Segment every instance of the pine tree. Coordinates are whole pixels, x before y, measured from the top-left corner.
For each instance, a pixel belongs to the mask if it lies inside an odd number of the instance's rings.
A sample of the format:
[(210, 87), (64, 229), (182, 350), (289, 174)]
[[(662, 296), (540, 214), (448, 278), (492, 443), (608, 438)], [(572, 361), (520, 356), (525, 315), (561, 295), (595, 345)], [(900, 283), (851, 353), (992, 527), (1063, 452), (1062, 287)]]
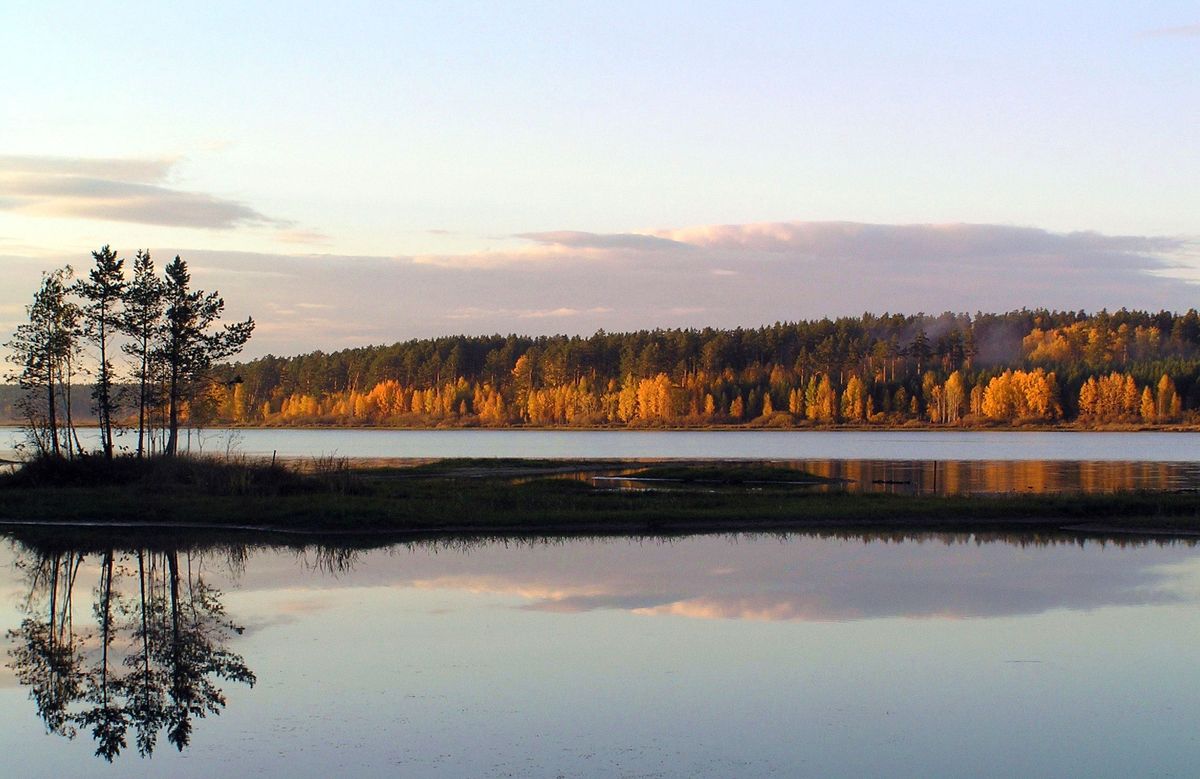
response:
[[(43, 275), (41, 285), (27, 309), (28, 321), (19, 325), (12, 340), (4, 344), (9, 351), (8, 359), (19, 368), (13, 376), (25, 394), (20, 403), (26, 418), (30, 438), (40, 453), (61, 456), (64, 446), (70, 454), (73, 434), (69, 411), (69, 389), (78, 328), (79, 310), (68, 298), (69, 282), (73, 270), (68, 266)], [(64, 394), (68, 403), (65, 430), (60, 431), (58, 400)]]
[(113, 458), (113, 418), (117, 403), (113, 393), (113, 365), (111, 360), (110, 341), (121, 329), (122, 321), (121, 303), (127, 290), (122, 259), (107, 244), (91, 254), (96, 264), (89, 272), (87, 279), (76, 282), (72, 289), (85, 302), (81, 309), (83, 317), (83, 336), (97, 347), (97, 370), (92, 396), (99, 424), (102, 450), (106, 459)]
[(163, 363), (167, 384), (168, 424), (167, 455), (174, 456), (178, 451), (178, 430), (181, 406), (187, 390), (207, 377), (207, 372), (214, 362), (239, 352), (251, 336), (255, 325), (252, 319), (224, 326), (220, 331), (209, 332), (224, 310), (224, 302), (216, 292), (193, 291), (186, 263), (177, 256), (166, 268), (164, 291), (165, 310), (156, 355)]
[(133, 266), (133, 277), (125, 292), (123, 330), (131, 339), (122, 349), (135, 360), (135, 378), (138, 385), (138, 437), (136, 451), (138, 458), (143, 457), (146, 450), (146, 435), (148, 428), (148, 412), (152, 404), (152, 391), (158, 371), (155, 356), (156, 336), (159, 331), (163, 314), (164, 298), (163, 283), (158, 277), (149, 251), (138, 251)]

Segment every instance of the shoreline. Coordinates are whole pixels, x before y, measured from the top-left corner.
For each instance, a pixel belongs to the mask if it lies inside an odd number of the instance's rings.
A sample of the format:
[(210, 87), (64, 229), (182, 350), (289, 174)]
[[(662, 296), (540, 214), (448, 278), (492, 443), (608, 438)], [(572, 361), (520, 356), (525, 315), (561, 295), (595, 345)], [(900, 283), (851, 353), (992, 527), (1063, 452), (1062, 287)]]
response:
[[(813, 432), (878, 432), (882, 433), (925, 432), (954, 433), (973, 432), (1022, 433), (1200, 433), (1200, 424), (1175, 423), (1162, 425), (1133, 424), (1081, 425), (1077, 423), (1003, 425), (940, 425), (925, 423), (891, 425), (857, 424), (811, 425), (800, 424), (783, 426), (747, 422), (736, 424), (658, 426), (646, 425), (629, 426), (621, 425), (594, 426), (574, 425), (540, 426), (528, 425), (486, 425), (470, 424), (448, 425), (345, 425), (331, 424), (261, 425), (222, 423), (200, 428), (191, 428), (193, 432), (224, 430), (314, 431), (449, 432), (467, 431), (478, 432), (619, 432), (642, 433), (683, 432), (755, 432), (778, 433)], [(22, 423), (18, 421), (0, 421), (0, 428), (21, 429)], [(75, 429), (99, 429), (96, 422), (75, 423)], [(135, 430), (127, 425), (121, 430)]]
[(591, 461), (606, 471), (635, 470), (622, 476), (640, 484), (632, 489), (603, 489), (576, 477), (582, 466), (557, 460), (441, 460), (415, 465), (358, 465), (335, 460), (305, 468), (248, 461), (178, 459), (87, 461), (41, 464), (31, 473), (8, 474), (0, 483), (0, 528), (109, 530), (119, 533), (163, 531), (344, 537), (361, 536), (407, 538), (494, 536), (642, 535), (705, 533), (838, 531), (1134, 534), (1182, 537), (1200, 536), (1200, 491), (1160, 491), (1068, 492), (943, 495), (843, 491), (839, 480), (775, 466), (770, 462), (699, 462)]
[[(1116, 522), (1061, 524), (1061, 519), (1016, 516), (973, 521), (964, 515), (928, 524), (901, 519), (891, 522), (874, 519), (854, 520), (809, 518), (792, 520), (741, 521), (736, 523), (685, 520), (558, 525), (554, 524), (488, 525), (467, 524), (434, 526), (418, 528), (293, 528), (265, 525), (79, 520), (56, 521), (0, 519), (0, 534), (24, 530), (56, 530), (146, 532), (242, 534), (310, 538), (374, 538), (399, 541), (418, 540), (599, 537), (633, 538), (752, 534), (852, 534), (893, 533), (919, 535), (940, 533), (969, 535), (1003, 533), (1015, 536), (1057, 534), (1091, 537), (1135, 536), (1147, 538), (1200, 539), (1200, 522), (1193, 529), (1151, 525), (1122, 525)], [(1137, 517), (1135, 521), (1151, 521), (1152, 517)]]

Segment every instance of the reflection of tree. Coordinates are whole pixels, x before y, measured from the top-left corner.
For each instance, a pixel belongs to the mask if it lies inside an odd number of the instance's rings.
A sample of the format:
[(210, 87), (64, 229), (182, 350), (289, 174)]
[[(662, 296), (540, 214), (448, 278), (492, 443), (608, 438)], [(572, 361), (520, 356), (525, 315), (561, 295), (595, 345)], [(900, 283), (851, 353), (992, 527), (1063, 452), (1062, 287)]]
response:
[(221, 600), (221, 592), (207, 583), (191, 555), (175, 550), (121, 554), (110, 548), (97, 555), (99, 567), (92, 605), (97, 634), (77, 634), (71, 614), (76, 576), (88, 554), (74, 550), (36, 551), (21, 559), (30, 586), (21, 628), (9, 632), (11, 665), (50, 731), (74, 738), (78, 728), (88, 728), (97, 743), (96, 754), (110, 761), (127, 746), (127, 731), (133, 726), (137, 751), (145, 756), (152, 754), (161, 730), (180, 751), (189, 744), (194, 720), (221, 713), (227, 702), (218, 683), (228, 681), (254, 685), (255, 678), (240, 656), (226, 649), (227, 639), (243, 630), (227, 618)]
[[(72, 553), (56, 552), (40, 557), (32, 563), (24, 562), (31, 588), (25, 604), (26, 617), (18, 630), (9, 631), (9, 639), (15, 642), (9, 656), (20, 683), (30, 688), (30, 696), (50, 731), (73, 737), (76, 731), (68, 707), (83, 694), (82, 646), (86, 639), (74, 632), (70, 595), (82, 557)], [(39, 596), (46, 598), (44, 607), (38, 603)]]

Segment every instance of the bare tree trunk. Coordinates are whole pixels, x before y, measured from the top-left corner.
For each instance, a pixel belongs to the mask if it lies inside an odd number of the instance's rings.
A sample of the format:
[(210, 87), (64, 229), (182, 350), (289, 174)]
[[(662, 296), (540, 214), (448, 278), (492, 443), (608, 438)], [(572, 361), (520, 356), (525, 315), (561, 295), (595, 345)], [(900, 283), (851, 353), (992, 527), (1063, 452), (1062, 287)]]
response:
[(55, 372), (53, 368), (53, 359), (51, 356), (47, 369), (48, 405), (47, 409), (52, 451), (55, 457), (61, 456), (58, 434), (57, 415), (55, 392)]
[(173, 456), (177, 455), (178, 435), (178, 409), (179, 399), (178, 376), (178, 368), (173, 364), (171, 370), (169, 395), (168, 399), (169, 411), (169, 432), (165, 450), (166, 456)]
[(147, 388), (147, 372), (148, 368), (147, 345), (143, 341), (142, 350), (142, 362), (139, 377), (139, 406), (138, 429), (137, 458), (141, 459), (144, 455), (144, 439), (146, 423)]

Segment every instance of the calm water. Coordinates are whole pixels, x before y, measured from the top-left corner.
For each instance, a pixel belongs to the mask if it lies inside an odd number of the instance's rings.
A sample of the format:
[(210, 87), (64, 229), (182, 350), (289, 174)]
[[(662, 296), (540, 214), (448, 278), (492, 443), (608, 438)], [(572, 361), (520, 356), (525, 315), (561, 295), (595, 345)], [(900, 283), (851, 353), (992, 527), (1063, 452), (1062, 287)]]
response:
[[(844, 480), (838, 490), (944, 494), (1080, 491), (1101, 492), (1128, 489), (1172, 490), (1200, 489), (1200, 434), (1176, 433), (865, 432), (771, 431), (507, 431), (485, 430), (423, 431), (360, 430), (221, 430), (191, 434), (191, 451), (221, 455), (229, 453), (302, 459), (332, 454), (352, 458), (524, 457), (575, 458), (771, 459), (822, 476)], [(16, 428), (0, 428), (0, 446), (12, 447), (21, 437)], [(96, 430), (83, 430), (84, 446), (96, 446)], [(624, 484), (597, 482), (597, 486), (620, 487)], [(132, 442), (127, 434), (118, 445)]]
[[(0, 624), (9, 632), (7, 666), (0, 673), (0, 746), (9, 776), (912, 776), (1193, 776), (1200, 761), (1200, 665), (1195, 662), (1200, 625), (1200, 548), (1184, 544), (1014, 543), (959, 535), (911, 539), (731, 537), (394, 548), (367, 551), (231, 547), (204, 551), (36, 549), (18, 544), (0, 546)], [(126, 744), (109, 764), (95, 755), (95, 723), (124, 731)], [(108, 666), (102, 656), (103, 614), (111, 614)]]
[[(1043, 460), (1048, 461), (1137, 461), (1176, 462), (1200, 461), (1200, 433), (953, 432), (947, 431), (692, 431), (382, 430), (215, 429), (191, 434), (191, 450), (213, 453), (235, 452), (269, 456), (274, 450), (282, 457), (308, 457), (331, 454), (354, 458), (517, 457), (556, 458), (732, 458), (800, 460), (817, 459), (919, 461)], [(0, 427), (0, 449), (11, 449), (20, 436), (17, 428)], [(80, 431), (86, 446), (95, 446), (95, 430)], [(124, 435), (117, 445), (129, 447), (135, 444), (134, 436)]]

